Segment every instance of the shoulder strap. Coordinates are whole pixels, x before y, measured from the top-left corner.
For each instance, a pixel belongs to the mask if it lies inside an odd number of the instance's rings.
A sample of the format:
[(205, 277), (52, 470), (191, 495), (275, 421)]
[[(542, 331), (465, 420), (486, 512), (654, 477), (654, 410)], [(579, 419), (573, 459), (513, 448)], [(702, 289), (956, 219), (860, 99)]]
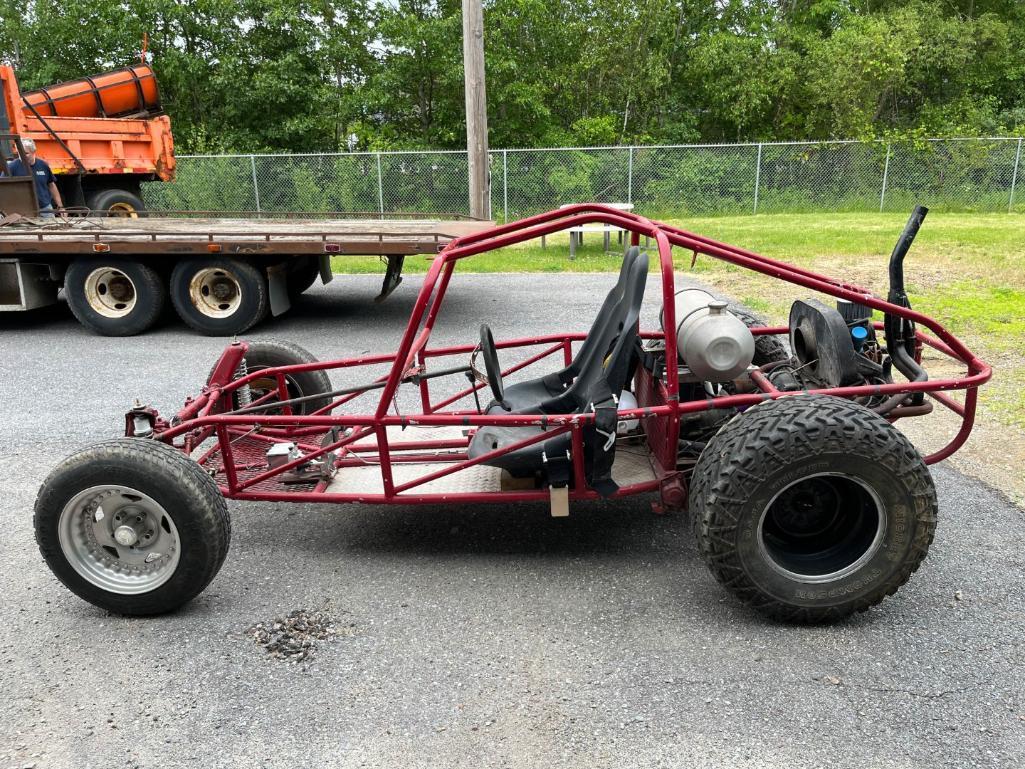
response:
[(589, 408), (595, 415), (594, 424), (585, 429), (584, 434), (590, 468), (589, 475), (589, 485), (603, 497), (609, 497), (619, 488), (612, 478), (611, 472), (616, 450), (616, 431), (618, 415), (618, 400), (609, 388), (607, 380), (603, 377), (591, 388)]

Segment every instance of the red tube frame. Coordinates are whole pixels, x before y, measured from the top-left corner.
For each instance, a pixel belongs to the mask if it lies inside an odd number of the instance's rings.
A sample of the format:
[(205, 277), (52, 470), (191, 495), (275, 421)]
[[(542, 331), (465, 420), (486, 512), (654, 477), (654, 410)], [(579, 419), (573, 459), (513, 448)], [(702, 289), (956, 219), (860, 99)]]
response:
[[(674, 272), (671, 249), (677, 246), (798, 285), (908, 319), (933, 332), (935, 337), (918, 331), (919, 342), (966, 365), (965, 376), (949, 379), (832, 388), (809, 391), (850, 398), (922, 391), (962, 418), (959, 431), (944, 447), (924, 458), (930, 464), (950, 456), (966, 441), (974, 423), (978, 388), (991, 377), (991, 369), (938, 322), (918, 312), (880, 300), (865, 289), (633, 214), (594, 204), (581, 204), (545, 213), (450, 241), (429, 268), (396, 353), (263, 369), (225, 384), (225, 373), (235, 371), (246, 344), (228, 346), (214, 371), (219, 373), (197, 398), (189, 400), (170, 425), (160, 425), (155, 437), (190, 452), (212, 435), (219, 443), (198, 459), (205, 464), (220, 458), (224, 477), (221, 493), (233, 499), (308, 502), (363, 502), (401, 504), (504, 502), (548, 499), (547, 489), (449, 494), (412, 493), (408, 490), (482, 462), (459, 452), (470, 440), (389, 441), (388, 426), (457, 426), (470, 429), (486, 425), (540, 425), (570, 432), (574, 465), (582, 465), (583, 428), (593, 421), (593, 415), (485, 415), (464, 411), (439, 411), (480, 389), (472, 386), (432, 407), (428, 380), (418, 380), (423, 413), (412, 417), (387, 414), (399, 386), (426, 368), (429, 358), (471, 353), (473, 345), (426, 348), (457, 260), (589, 223), (604, 223), (627, 231), (636, 245), (641, 235), (655, 240), (659, 258), (665, 328), (674, 328)], [(276, 376), (281, 384), (284, 374), (375, 365), (390, 364), (374, 414), (334, 415), (331, 410), (371, 390), (352, 393), (309, 416), (215, 413), (231, 402), (230, 393), (258, 377)], [(263, 490), (254, 488), (334, 449), (343, 452), (336, 466), (350, 466), (359, 451), (359, 461), (380, 466), (383, 494), (329, 493), (323, 480), (310, 491)], [(307, 452), (303, 459), (239, 480), (231, 443), (255, 428), (261, 429), (261, 441), (321, 436), (334, 426), (353, 430), (323, 448), (314, 441), (301, 444)], [(760, 391), (685, 403), (676, 402), (622, 412), (622, 418), (667, 418), (667, 445), (676, 445), (681, 415), (714, 407), (746, 407), (771, 399), (801, 396), (776, 390), (765, 376), (751, 375)], [(572, 342), (583, 339), (580, 333), (515, 339), (498, 343), (499, 349), (546, 345), (546, 349), (507, 369), (511, 373), (563, 350), (563, 361), (570, 360)], [(439, 468), (395, 487), (390, 465), (430, 458), (431, 449), (457, 453), (437, 454)], [(654, 490), (673, 473), (658, 469), (657, 479), (620, 488), (616, 497)], [(676, 360), (676, 335), (643, 331), (642, 337), (664, 339), (667, 360)], [(578, 468), (576, 485), (569, 491), (572, 499), (597, 498), (597, 493), (585, 486)], [(678, 393), (678, 373), (674, 365), (666, 370), (665, 392)], [(535, 441), (530, 439), (489, 453), (487, 459)], [(943, 392), (965, 390), (963, 405)], [(757, 333), (787, 333), (785, 328), (759, 329)], [(374, 443), (357, 443), (368, 436), (377, 436)]]

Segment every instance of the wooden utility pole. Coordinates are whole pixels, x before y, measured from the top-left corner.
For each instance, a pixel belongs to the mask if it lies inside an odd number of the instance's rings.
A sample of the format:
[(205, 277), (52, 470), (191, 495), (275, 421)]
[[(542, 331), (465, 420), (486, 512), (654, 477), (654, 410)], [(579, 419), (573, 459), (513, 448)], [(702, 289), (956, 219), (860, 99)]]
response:
[(490, 218), (490, 185), (484, 52), (482, 0), (462, 0), (464, 76), (468, 157), (469, 165), (469, 198), (471, 215), (480, 218)]

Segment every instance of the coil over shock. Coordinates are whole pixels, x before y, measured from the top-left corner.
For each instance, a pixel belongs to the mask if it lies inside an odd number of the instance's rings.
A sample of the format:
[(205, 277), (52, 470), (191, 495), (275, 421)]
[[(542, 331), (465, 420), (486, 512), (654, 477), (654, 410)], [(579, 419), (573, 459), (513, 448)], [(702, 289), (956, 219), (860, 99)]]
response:
[[(252, 404), (252, 394), (250, 385), (247, 383), (239, 387), (236, 391), (237, 408), (246, 408)], [(235, 381), (243, 378), (248, 375), (248, 369), (245, 357), (242, 357), (236, 370), (234, 377)]]

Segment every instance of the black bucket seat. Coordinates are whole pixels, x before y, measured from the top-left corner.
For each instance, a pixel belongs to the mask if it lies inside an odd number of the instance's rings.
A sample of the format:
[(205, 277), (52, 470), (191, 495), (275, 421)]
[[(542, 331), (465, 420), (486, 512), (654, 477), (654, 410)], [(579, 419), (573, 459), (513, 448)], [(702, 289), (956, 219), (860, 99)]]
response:
[(635, 246), (629, 249), (624, 257), (618, 279), (606, 297), (588, 333), (570, 364), (561, 370), (541, 377), (507, 385), (504, 392), (504, 405), (492, 400), (486, 409), (487, 414), (511, 413), (526, 408), (533, 408), (544, 401), (562, 394), (578, 375), (585, 361), (589, 359), (592, 347), (600, 337), (603, 326), (612, 322), (617, 307), (623, 300), (629, 276), (630, 268), (640, 254), (639, 248)]
[[(640, 309), (643, 301), (648, 267), (648, 255), (636, 253), (624, 269), (625, 279), (622, 298), (607, 309), (603, 322), (596, 322), (574, 363), (578, 366), (578, 373), (573, 382), (560, 393), (513, 410), (516, 414), (566, 414), (595, 412), (598, 424), (585, 430), (585, 450), (590, 482), (593, 487), (611, 483), (609, 473), (615, 449), (616, 399), (626, 385), (633, 369), (638, 337)], [(485, 464), (505, 469), (515, 476), (528, 476), (542, 471), (547, 460), (565, 462), (571, 443), (570, 433), (566, 432), (488, 460)], [(552, 429), (539, 426), (483, 426), (476, 432), (468, 447), (468, 456), (474, 458)], [(500, 408), (493, 413), (510, 413)]]

